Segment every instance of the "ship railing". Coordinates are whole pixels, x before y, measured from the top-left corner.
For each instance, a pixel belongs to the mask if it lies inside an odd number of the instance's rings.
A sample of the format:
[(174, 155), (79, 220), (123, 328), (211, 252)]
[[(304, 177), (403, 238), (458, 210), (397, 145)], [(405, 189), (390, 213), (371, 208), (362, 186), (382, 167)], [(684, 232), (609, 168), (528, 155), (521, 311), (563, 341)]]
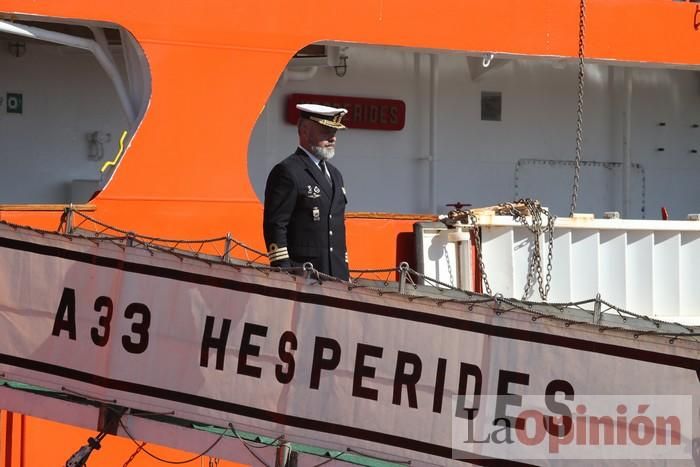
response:
[[(266, 275), (277, 273), (287, 274), (292, 280), (303, 280), (309, 283), (339, 283), (350, 292), (357, 289), (369, 290), (378, 295), (398, 295), (409, 301), (424, 300), (438, 306), (456, 306), (468, 312), (477, 307), (490, 309), (497, 316), (513, 312), (524, 312), (530, 314), (533, 320), (552, 320), (563, 322), (565, 326), (580, 325), (594, 325), (602, 332), (611, 331), (621, 331), (632, 332), (635, 337), (647, 334), (668, 336), (670, 344), (679, 338), (696, 340), (700, 334), (700, 330), (682, 323), (661, 320), (641, 313), (635, 313), (602, 298), (600, 294), (592, 294), (592, 297), (577, 300), (545, 301), (512, 298), (499, 292), (489, 294), (460, 287), (449, 281), (441, 280), (404, 262), (398, 266), (381, 269), (351, 269), (351, 281), (346, 281), (321, 273), (308, 264), (300, 268), (285, 268), (273, 267), (261, 262), (267, 255), (235, 239), (231, 234), (207, 239), (193, 240), (169, 239), (142, 235), (106, 224), (82, 212), (68, 208), (65, 212), (61, 232), (29, 228), (44, 235), (61, 235), (71, 238), (81, 238), (97, 244), (108, 242), (123, 248), (139, 248), (147, 250), (153, 255), (161, 253), (172, 255), (182, 260), (188, 259), (213, 264), (223, 264), (239, 269), (250, 269)], [(243, 257), (233, 257), (234, 252)]]

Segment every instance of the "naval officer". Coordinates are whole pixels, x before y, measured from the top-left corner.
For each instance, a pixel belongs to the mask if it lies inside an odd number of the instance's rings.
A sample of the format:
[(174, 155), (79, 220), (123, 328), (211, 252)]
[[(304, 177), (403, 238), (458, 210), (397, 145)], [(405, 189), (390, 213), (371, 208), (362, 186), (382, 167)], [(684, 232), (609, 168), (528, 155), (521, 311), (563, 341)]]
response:
[(347, 198), (342, 176), (339, 170), (328, 162), (335, 155), (336, 131), (347, 128), (340, 122), (348, 110), (313, 104), (298, 104), (297, 108), (300, 112), (298, 131), (299, 144), (296, 151), (273, 168), (268, 177), (265, 192), (263, 230), (271, 265), (281, 267), (298, 267), (309, 261), (317, 271), (345, 280), (349, 278), (344, 219)]

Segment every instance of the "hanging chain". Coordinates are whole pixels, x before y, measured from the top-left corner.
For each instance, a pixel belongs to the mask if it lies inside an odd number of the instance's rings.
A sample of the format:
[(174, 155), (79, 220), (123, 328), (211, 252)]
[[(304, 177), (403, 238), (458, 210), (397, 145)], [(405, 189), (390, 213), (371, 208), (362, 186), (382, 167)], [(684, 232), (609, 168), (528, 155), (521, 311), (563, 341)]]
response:
[(443, 246), (443, 254), (445, 258), (446, 259), (450, 284), (458, 285), (456, 280), (455, 280), (451, 264), (450, 257), (447, 251), (447, 245)]
[(478, 230), (478, 220), (476, 215), (472, 211), (468, 211), (467, 213), (469, 223), (472, 227), (474, 234), (473, 236), (477, 252), (478, 262), (485, 293), (490, 296), (493, 295), (488, 279), (484, 263), (481, 244), (480, 233)]
[[(522, 199), (512, 203), (503, 203), (499, 205), (504, 213), (510, 214), (514, 220), (519, 222), (533, 234), (533, 248), (528, 261), (528, 271), (522, 300), (527, 300), (532, 292), (535, 282), (537, 282), (540, 298), (546, 302), (550, 289), (553, 254), (554, 224), (556, 217), (541, 207), (538, 201), (530, 199)], [(543, 274), (542, 265), (542, 254), (540, 242), (541, 237), (548, 243), (546, 274)], [(525, 206), (527, 212), (532, 220), (531, 224), (528, 223), (527, 216), (515, 208), (514, 204), (521, 204)], [(546, 227), (543, 228), (542, 215), (548, 218)]]
[(573, 218), (576, 208), (577, 198), (580, 185), (580, 175), (581, 159), (583, 139), (583, 113), (584, 81), (585, 74), (584, 63), (585, 39), (586, 5), (586, 0), (580, 0), (579, 24), (578, 43), (578, 56), (579, 60), (578, 69), (578, 90), (577, 113), (576, 145), (575, 168), (572, 191), (571, 203), (569, 216)]
[(556, 216), (552, 215), (548, 215), (547, 235), (549, 236), (548, 245), (548, 258), (546, 280), (546, 286), (544, 290), (544, 294), (543, 296), (540, 288), (540, 293), (544, 301), (546, 301), (550, 288), (552, 276), (551, 272), (552, 272), (553, 247), (554, 233), (554, 223)]
[[(535, 282), (537, 282), (541, 300), (546, 301), (550, 290), (553, 256), (554, 224), (556, 217), (543, 208), (539, 201), (530, 199), (521, 199), (512, 203), (502, 203), (497, 206), (496, 213), (500, 215), (510, 215), (513, 219), (521, 224), (533, 234), (533, 248), (528, 258), (527, 275), (523, 297), (524, 301), (531, 295)], [(486, 271), (483, 255), (478, 218), (475, 212), (471, 210), (464, 211), (459, 207), (448, 214), (448, 225), (452, 225), (456, 222), (467, 221), (473, 233), (473, 240), (475, 245), (479, 270), (483, 286), (483, 290), (489, 297), (493, 295)], [(546, 273), (543, 274), (543, 268), (541, 238), (548, 243)], [(543, 216), (547, 216), (547, 225), (543, 228)], [(528, 215), (532, 220), (531, 225), (528, 221)]]
[(147, 443), (146, 442), (142, 442), (127, 460), (123, 465), (123, 467), (127, 467), (142, 450)]

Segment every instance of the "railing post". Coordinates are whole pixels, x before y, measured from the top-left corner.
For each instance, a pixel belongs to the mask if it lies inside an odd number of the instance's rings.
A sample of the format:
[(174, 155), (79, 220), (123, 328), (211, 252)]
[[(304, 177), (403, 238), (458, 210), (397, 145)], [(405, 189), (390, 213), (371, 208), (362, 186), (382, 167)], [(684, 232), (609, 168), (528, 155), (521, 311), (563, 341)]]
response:
[(594, 310), (593, 323), (597, 325), (600, 323), (602, 316), (601, 310), (602, 306), (601, 298), (600, 294), (597, 294), (595, 298)]
[(73, 205), (72, 202), (69, 206), (64, 209), (65, 223), (65, 233), (70, 234), (74, 233), (73, 232)]
[(291, 444), (283, 439), (282, 439), (279, 444), (277, 448), (277, 455), (275, 461), (275, 467), (287, 467), (288, 463), (290, 459), (291, 448)]
[(311, 262), (305, 262), (302, 266), (303, 270), (303, 274), (306, 280), (313, 278), (313, 275), (320, 283), (320, 278), (316, 272), (315, 268)]
[(227, 232), (225, 241), (223, 257), (222, 258), (223, 262), (228, 263), (230, 262), (230, 254), (232, 241), (232, 237), (230, 232)]
[(399, 294), (406, 294), (406, 284), (408, 276), (409, 264), (406, 262), (401, 262), (399, 267), (400, 271), (399, 288)]

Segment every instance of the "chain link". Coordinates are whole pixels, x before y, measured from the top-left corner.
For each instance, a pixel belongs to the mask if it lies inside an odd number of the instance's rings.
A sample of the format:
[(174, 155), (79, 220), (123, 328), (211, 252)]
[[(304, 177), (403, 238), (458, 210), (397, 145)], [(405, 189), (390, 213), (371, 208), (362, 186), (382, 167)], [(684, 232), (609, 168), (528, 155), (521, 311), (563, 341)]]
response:
[(573, 218), (576, 208), (577, 198), (580, 185), (580, 173), (582, 152), (583, 136), (583, 109), (584, 87), (585, 70), (584, 66), (586, 9), (586, 0), (580, 0), (579, 22), (578, 43), (578, 89), (577, 112), (576, 144), (575, 167), (573, 182), (570, 211), (569, 216)]

